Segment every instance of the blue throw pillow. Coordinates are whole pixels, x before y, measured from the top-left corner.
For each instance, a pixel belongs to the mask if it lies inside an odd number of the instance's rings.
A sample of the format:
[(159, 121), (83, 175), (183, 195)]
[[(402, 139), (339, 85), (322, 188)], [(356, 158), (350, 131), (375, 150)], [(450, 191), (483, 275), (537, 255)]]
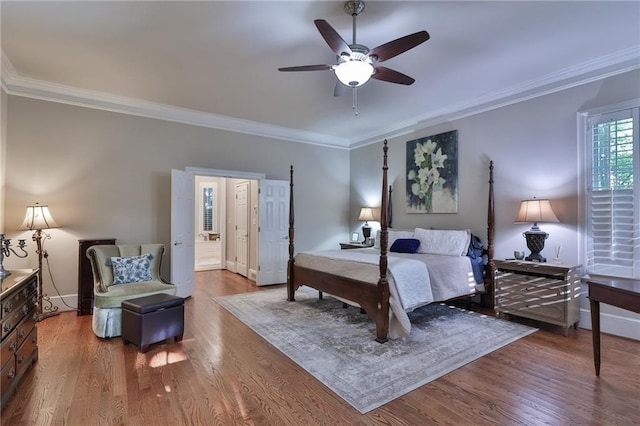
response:
[(405, 253), (416, 253), (421, 242), (417, 239), (409, 238), (404, 239), (396, 239), (390, 248), (390, 252)]
[(114, 285), (127, 283), (131, 283), (147, 281), (151, 281), (153, 278), (150, 269), (150, 262), (153, 258), (152, 254), (148, 253), (140, 256), (128, 257), (111, 257), (110, 262), (113, 267)]

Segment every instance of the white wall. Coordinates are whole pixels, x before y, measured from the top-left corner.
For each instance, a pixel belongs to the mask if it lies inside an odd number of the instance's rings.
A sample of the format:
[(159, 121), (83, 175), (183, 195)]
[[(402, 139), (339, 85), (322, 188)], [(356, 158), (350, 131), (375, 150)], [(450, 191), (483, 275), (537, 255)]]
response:
[[(38, 202), (49, 205), (53, 217), (61, 227), (50, 231), (52, 239), (45, 242), (56, 286), (74, 308), (77, 290), (78, 238), (116, 238), (119, 243), (160, 242), (170, 246), (170, 170), (194, 167), (262, 173), (269, 179), (289, 180), (289, 165), (294, 165), (296, 172), (296, 251), (335, 247), (349, 225), (349, 151), (277, 140), (55, 103), (9, 95), (7, 101), (7, 151), (4, 213), (7, 237), (27, 239), (30, 255), (25, 259), (8, 258), (4, 265), (8, 268), (37, 267), (37, 259), (31, 233), (14, 231), (24, 216), (26, 205)], [(45, 272), (44, 291), (53, 297), (57, 294)], [(163, 263), (163, 275), (169, 278), (167, 257)]]
[[(550, 260), (554, 257), (553, 249), (556, 244), (563, 247), (563, 260), (568, 263), (579, 263), (578, 201), (580, 190), (579, 179), (585, 166), (578, 163), (577, 112), (640, 97), (640, 70), (543, 96), (432, 127), (417, 129), (411, 134), (389, 140), (389, 183), (394, 185), (393, 202), (393, 227), (398, 228), (431, 227), (445, 229), (470, 228), (486, 242), (487, 216), (488, 162), (494, 160), (496, 232), (495, 237), (495, 258), (512, 257), (515, 249), (528, 251), (522, 234), (531, 224), (513, 224), (520, 200), (535, 196), (550, 199), (554, 210), (561, 223), (555, 224), (539, 224), (542, 229), (550, 234), (542, 254)], [(406, 141), (458, 129), (459, 171), (459, 209), (457, 214), (405, 214), (406, 193), (405, 188)], [(362, 224), (356, 220), (360, 206), (380, 201), (381, 187), (382, 142), (351, 151), (351, 229), (357, 231)], [(640, 316), (626, 311), (615, 310), (605, 306), (602, 311), (609, 321), (618, 321), (617, 316), (623, 316), (629, 328), (628, 338), (637, 336), (640, 328)], [(607, 319), (603, 317), (603, 331), (621, 328), (607, 325)], [(581, 305), (583, 313), (588, 313), (588, 302), (583, 298)]]

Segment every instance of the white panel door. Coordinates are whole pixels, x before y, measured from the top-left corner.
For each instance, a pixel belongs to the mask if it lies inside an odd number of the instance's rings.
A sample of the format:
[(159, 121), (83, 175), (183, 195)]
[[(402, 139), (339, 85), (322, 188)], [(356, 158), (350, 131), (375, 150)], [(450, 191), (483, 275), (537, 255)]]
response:
[(290, 187), (288, 181), (262, 179), (260, 183), (259, 230), (259, 262), (257, 286), (285, 283), (287, 275), (288, 247), (288, 221), (290, 198), (289, 200)]
[(235, 199), (235, 218), (236, 230), (235, 234), (236, 242), (236, 272), (241, 275), (247, 277), (248, 273), (248, 263), (249, 241), (248, 229), (249, 227), (249, 216), (248, 212), (249, 206), (249, 181), (236, 184), (235, 189), (236, 194)]
[(170, 281), (177, 286), (177, 295), (181, 297), (188, 297), (192, 295), (194, 290), (194, 243), (195, 239), (194, 232), (195, 209), (194, 196), (194, 176), (186, 172), (173, 169), (171, 176), (171, 274)]

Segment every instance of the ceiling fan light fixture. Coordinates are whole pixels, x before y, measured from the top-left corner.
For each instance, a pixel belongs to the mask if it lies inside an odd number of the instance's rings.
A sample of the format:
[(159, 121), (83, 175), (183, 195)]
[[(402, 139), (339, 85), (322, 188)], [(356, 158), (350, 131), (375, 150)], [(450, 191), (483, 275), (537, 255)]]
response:
[(361, 60), (348, 59), (335, 66), (334, 70), (337, 78), (343, 84), (349, 87), (359, 87), (368, 82), (374, 72), (374, 68), (370, 60), (363, 61)]

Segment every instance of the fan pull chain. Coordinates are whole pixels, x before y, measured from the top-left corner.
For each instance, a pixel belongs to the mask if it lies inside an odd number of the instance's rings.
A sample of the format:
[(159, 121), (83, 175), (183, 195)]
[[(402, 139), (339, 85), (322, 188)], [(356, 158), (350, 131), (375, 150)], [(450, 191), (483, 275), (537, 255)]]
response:
[(355, 116), (358, 116), (357, 101), (357, 89), (355, 86), (353, 89), (353, 100), (352, 109), (354, 110)]

